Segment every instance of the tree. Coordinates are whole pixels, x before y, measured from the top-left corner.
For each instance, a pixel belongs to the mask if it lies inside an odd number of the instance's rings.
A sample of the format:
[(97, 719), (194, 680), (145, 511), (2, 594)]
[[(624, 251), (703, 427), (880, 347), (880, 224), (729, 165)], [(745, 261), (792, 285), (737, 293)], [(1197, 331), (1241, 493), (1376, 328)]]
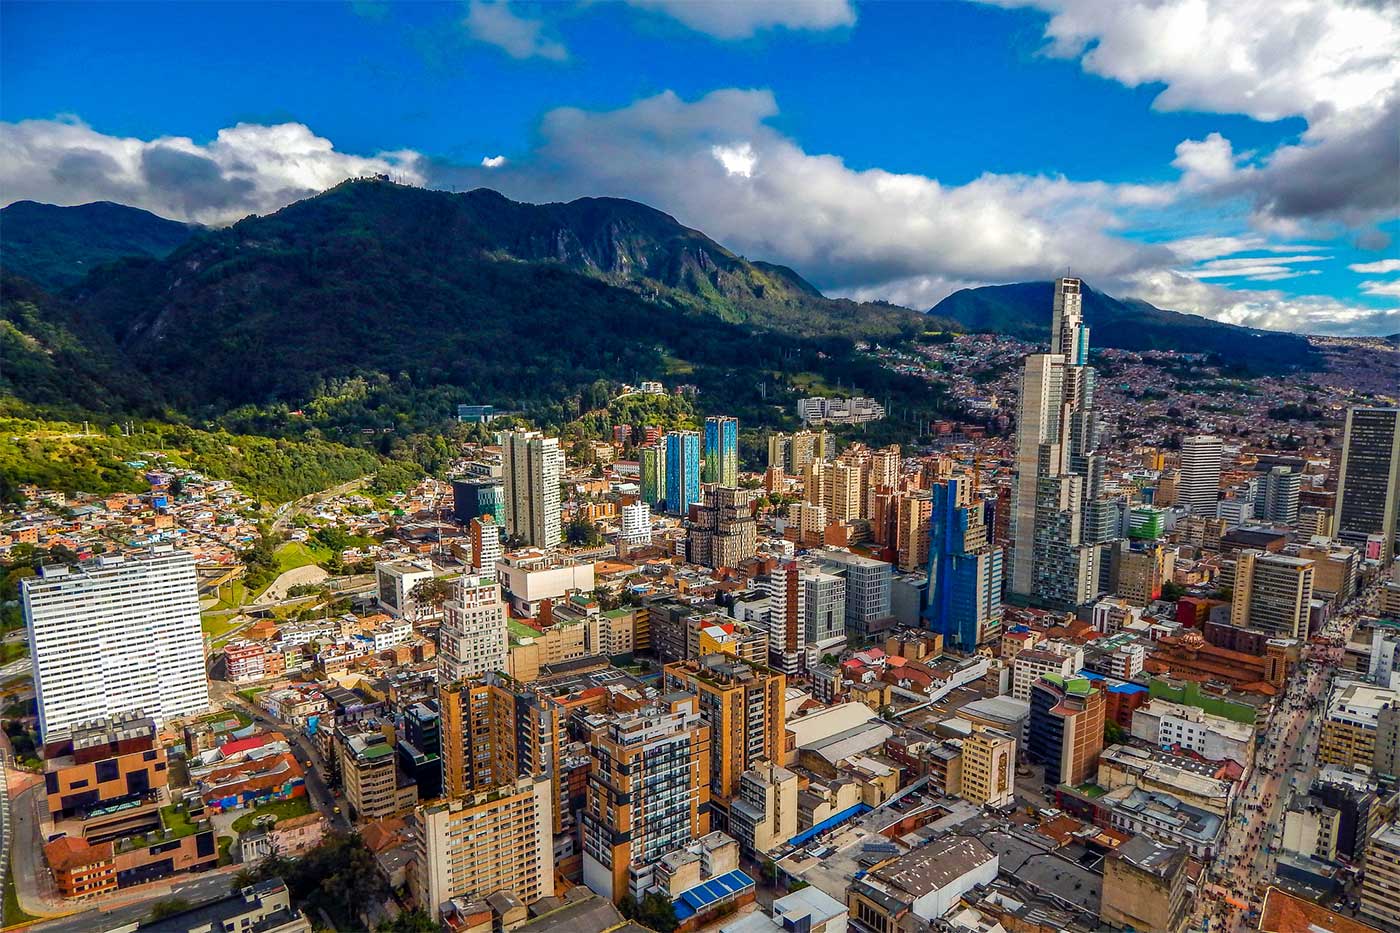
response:
[(582, 511), (576, 511), (565, 531), (565, 540), (572, 546), (595, 547), (603, 543), (603, 536), (597, 525), (588, 519)]
[(1161, 591), (1161, 599), (1174, 602), (1180, 599), (1185, 593), (1184, 587), (1172, 581), (1167, 581), (1163, 583)]
[(401, 911), (393, 920), (380, 924), (376, 929), (376, 933), (439, 933), (441, 927), (421, 908), (408, 911)]
[(420, 581), (412, 588), (410, 596), (419, 606), (430, 605), (435, 612), (440, 611), (448, 600), (452, 598), (455, 592), (455, 585), (445, 577), (432, 577)]
[(1126, 740), (1127, 734), (1125, 730), (1117, 723), (1110, 720), (1106, 720), (1104, 726), (1104, 740), (1106, 745), (1121, 744)]
[(657, 892), (651, 892), (644, 895), (639, 910), (638, 921), (658, 933), (672, 933), (679, 925), (673, 904), (670, 899)]
[(148, 916), (149, 921), (157, 921), (191, 909), (191, 902), (183, 898), (176, 897), (157, 902), (152, 908)]

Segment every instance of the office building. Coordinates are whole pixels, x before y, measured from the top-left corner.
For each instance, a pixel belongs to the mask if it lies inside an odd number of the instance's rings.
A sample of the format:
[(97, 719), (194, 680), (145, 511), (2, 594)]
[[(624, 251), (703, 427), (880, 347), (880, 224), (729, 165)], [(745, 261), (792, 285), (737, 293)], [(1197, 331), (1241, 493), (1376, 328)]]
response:
[(846, 641), (846, 588), (844, 575), (828, 573), (813, 569), (802, 573), (801, 579), (804, 590), (804, 615), (805, 639), (810, 663), (820, 659), (825, 653), (839, 653)]
[(416, 618), (427, 608), (413, 595), (416, 585), (434, 577), (435, 571), (430, 561), (389, 560), (377, 562), (375, 566), (377, 606), (383, 611), (396, 618)]
[(671, 514), (682, 515), (688, 512), (690, 505), (700, 501), (700, 435), (693, 431), (671, 431), (665, 437), (665, 510)]
[(896, 528), (895, 545), (899, 570), (908, 573), (927, 573), (929, 553), (929, 523), (932, 510), (932, 495), (924, 489), (898, 495), (895, 502), (896, 518)]
[(963, 478), (953, 478), (933, 485), (929, 524), (928, 599), (925, 617), (927, 627), (943, 636), (946, 646), (968, 654), (984, 643), (998, 637), (1002, 612), (1002, 551), (990, 543), (983, 504), (972, 496), (970, 481)]
[(784, 845), (798, 833), (798, 798), (799, 782), (796, 773), (764, 760), (740, 776), (738, 797), (730, 803), (728, 833), (739, 842), (741, 850), (747, 857), (757, 859)]
[(1274, 637), (1307, 638), (1309, 611), (1313, 595), (1314, 561), (1247, 548), (1239, 552), (1236, 557), (1230, 620), (1232, 625), (1264, 632)]
[(477, 518), (489, 514), (497, 526), (504, 527), (506, 518), (504, 488), (501, 480), (489, 479), (476, 479), (468, 480), (461, 479), (452, 481), (454, 519), (465, 525)]
[(1027, 758), (1045, 767), (1044, 784), (1054, 787), (1062, 784), (1076, 786), (1094, 778), (1104, 742), (1105, 705), (1103, 692), (1085, 678), (1045, 675), (1032, 686), (1030, 694), (1030, 716), (1027, 726)]
[(663, 671), (663, 691), (692, 693), (698, 698), (701, 716), (710, 729), (710, 783), (712, 811), (718, 810), (722, 822), (730, 802), (737, 794), (742, 774), (762, 761), (777, 761), (783, 758), (786, 678), (782, 674), (723, 655), (712, 654), (700, 658), (666, 665)]
[(705, 449), (703, 482), (729, 487), (738, 486), (738, 423), (736, 418), (713, 416), (706, 419), (704, 427), (704, 441)]
[[(1358, 682), (1338, 681), (1329, 696), (1318, 747), (1318, 757), (1321, 762), (1349, 769), (1362, 767), (1373, 770), (1376, 762), (1378, 734), (1381, 730), (1382, 712), (1400, 706), (1400, 691)], [(1383, 757), (1387, 750), (1382, 746)]]
[(1164, 584), (1171, 580), (1174, 568), (1174, 550), (1159, 542), (1124, 539), (1107, 545), (1109, 565), (1109, 590), (1133, 606), (1146, 607), (1159, 598)]
[(687, 529), (687, 550), (690, 563), (708, 567), (735, 567), (756, 554), (758, 538), (757, 523), (753, 513), (754, 504), (759, 494), (758, 490), (743, 489), (727, 486), (707, 486), (702, 493), (702, 503), (695, 511), (695, 519)]
[(501, 536), (502, 528), (490, 514), (484, 514), (470, 520), (468, 528), (472, 551), (473, 569), (479, 574), (494, 574), (496, 564), (504, 554)]
[(1256, 500), (1259, 506), (1255, 510), (1259, 516), (1270, 523), (1292, 526), (1298, 524), (1302, 474), (1285, 465), (1279, 465), (1271, 468), (1261, 479), (1261, 488)]
[(76, 566), (45, 566), (36, 576), (20, 581), (20, 606), (28, 633), (40, 730), (45, 743), (51, 735), (83, 722), (138, 710), (162, 723), (208, 710), (209, 702), (194, 555), (161, 546), (133, 557), (95, 557)]
[(839, 573), (845, 578), (846, 636), (867, 636), (873, 631), (874, 623), (890, 618), (893, 574), (893, 566), (888, 563), (844, 550), (824, 549), (816, 554), (819, 567), (827, 573)]
[(502, 599), (500, 586), (494, 573), (464, 576), (457, 583), (456, 597), (445, 604), (443, 621), (440, 628), (437, 658), (439, 681), (447, 683), (506, 669), (508, 640), (506, 605)]
[(1400, 535), (1400, 408), (1376, 408), (1354, 407), (1348, 410), (1337, 491), (1333, 536), (1356, 547), (1365, 548), (1371, 536), (1380, 536), (1381, 546), (1377, 557), (1384, 566), (1397, 554), (1397, 539)]
[(1179, 458), (1180, 466), (1176, 495), (1176, 504), (1186, 509), (1191, 515), (1215, 516), (1220, 495), (1220, 482), (1223, 457), (1223, 444), (1220, 438), (1207, 435), (1196, 435), (1183, 439)]
[(657, 866), (663, 855), (709, 833), (710, 775), (710, 727), (703, 722), (696, 697), (672, 693), (653, 704), (633, 711), (607, 714), (598, 724), (591, 744), (585, 808), (582, 813), (583, 881), (593, 892), (619, 903), (628, 893), (640, 901), (643, 893), (655, 886)]
[(641, 501), (622, 505), (619, 538), (621, 542), (631, 546), (648, 546), (652, 541), (650, 505), (645, 501)]
[(514, 431), (502, 435), (505, 523), (508, 534), (519, 537), (526, 545), (545, 548), (558, 547), (562, 535), (560, 486), (564, 470), (564, 456), (556, 438), (545, 437), (539, 432)]
[(961, 740), (961, 785), (959, 796), (975, 804), (996, 807), (1004, 807), (1013, 804), (1015, 794), (1014, 773), (1016, 754), (1016, 739), (1008, 733), (991, 728), (974, 728), (971, 734)]
[(1089, 456), (1097, 446), (1097, 423), (1093, 409), (1094, 370), (1088, 366), (1088, 329), (1083, 325), (1079, 279), (1061, 278), (1054, 283), (1050, 353), (1027, 355), (1024, 366), (1018, 417), (1011, 535), (1013, 540), (1009, 591), (1022, 601), (1058, 608), (1074, 608), (1090, 600), (1097, 590), (1097, 550), (1083, 539), (1083, 517)]
[(1400, 829), (1394, 822), (1384, 824), (1367, 839), (1364, 862), (1365, 870), (1361, 888), (1360, 911), (1363, 916), (1378, 923), (1385, 929), (1400, 929)]
[(337, 733), (337, 753), (345, 803), (354, 819), (371, 820), (404, 815), (418, 803), (417, 788), (399, 772), (395, 747), (381, 731)]
[(640, 493), (642, 501), (650, 507), (664, 506), (666, 490), (665, 479), (666, 461), (664, 443), (652, 443), (639, 448)]
[(453, 898), (479, 900), (499, 892), (511, 895), (526, 906), (554, 894), (552, 791), (548, 779), (527, 777), (485, 791), (419, 807), (410, 822), (414, 858), (408, 875), (410, 890), (417, 904), (436, 919), (437, 908)]

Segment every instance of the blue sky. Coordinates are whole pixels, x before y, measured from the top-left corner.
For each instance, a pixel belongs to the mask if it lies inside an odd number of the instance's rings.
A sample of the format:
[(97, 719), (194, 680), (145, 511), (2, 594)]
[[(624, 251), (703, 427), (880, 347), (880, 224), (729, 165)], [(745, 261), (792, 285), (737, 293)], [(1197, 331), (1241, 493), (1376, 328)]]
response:
[[(1069, 264), (1104, 289), (1245, 324), (1326, 332), (1387, 333), (1399, 330), (1400, 141), (1389, 133), (1400, 107), (1400, 27), (1376, 7), (1295, 0), (1287, 18), (1238, 0), (1209, 3), (1206, 22), (1191, 19), (1198, 4), (1037, 0), (1017, 8), (958, 2), (848, 4), (845, 0), (719, 5), (701, 0), (531, 4), (478, 1), (447, 4), (4, 4), (0, 25), (0, 196), (72, 203), (103, 197), (213, 224), (268, 210), (360, 171), (387, 166), (409, 181), (448, 188), (487, 184), (528, 201), (596, 194), (636, 197), (670, 212), (744, 254), (789, 263), (828, 291), (927, 306), (959, 286), (1048, 275)], [(178, 171), (151, 154), (178, 153)]]

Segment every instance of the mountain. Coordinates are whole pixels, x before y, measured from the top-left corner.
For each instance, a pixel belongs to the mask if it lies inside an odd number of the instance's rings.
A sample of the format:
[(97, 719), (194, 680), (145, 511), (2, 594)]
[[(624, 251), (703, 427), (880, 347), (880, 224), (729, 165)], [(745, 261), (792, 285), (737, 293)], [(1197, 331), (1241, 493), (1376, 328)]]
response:
[(65, 207), (20, 200), (0, 209), (0, 238), (3, 242), (4, 272), (21, 276), (51, 290), (76, 283), (90, 270), (107, 262), (130, 256), (164, 257), (191, 237), (200, 227), (164, 219), (150, 212), (110, 202), (97, 202), (71, 207)]
[(394, 426), (447, 414), (456, 402), (480, 401), (525, 411), (556, 425), (577, 416), (584, 389), (598, 383), (654, 378), (697, 385), (709, 407), (728, 406), (754, 424), (789, 417), (797, 379), (897, 397), (927, 411), (939, 401), (922, 381), (890, 373), (853, 352), (855, 338), (896, 339), (921, 333), (931, 325), (926, 316), (895, 306), (828, 299), (789, 268), (745, 260), (659, 211), (622, 199), (584, 199), (566, 204), (522, 205), (487, 189), (460, 194), (407, 187), (376, 179), (349, 182), (271, 214), (199, 233), (164, 258), (130, 258), (95, 269), (63, 295), (83, 320), (103, 328), (132, 370), (150, 379), (166, 405), (202, 416), (246, 418), (241, 427), (256, 431), (258, 418), (295, 408), (318, 424)]
[[(1083, 308), (1092, 346), (1142, 351), (1154, 349), (1213, 354), (1233, 368), (1260, 374), (1323, 368), (1323, 358), (1304, 336), (1232, 325), (1196, 315), (1161, 309), (1139, 299), (1122, 300), (1086, 287), (1083, 293)], [(962, 289), (943, 299), (928, 312), (954, 321), (969, 331), (998, 333), (1040, 342), (1048, 341), (1054, 284), (1043, 281)]]

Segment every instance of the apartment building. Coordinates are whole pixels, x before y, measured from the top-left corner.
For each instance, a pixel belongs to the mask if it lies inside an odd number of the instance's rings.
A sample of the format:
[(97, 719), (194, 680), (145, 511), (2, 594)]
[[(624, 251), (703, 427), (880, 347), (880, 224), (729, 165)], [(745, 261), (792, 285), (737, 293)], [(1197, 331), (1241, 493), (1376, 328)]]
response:
[(710, 727), (704, 722), (696, 697), (671, 693), (655, 703), (630, 712), (608, 713), (597, 725), (590, 748), (591, 764), (588, 774), (586, 804), (582, 815), (583, 881), (593, 892), (617, 902), (629, 893), (638, 898), (655, 885), (656, 864), (662, 855), (709, 832), (710, 774)]
[(417, 789), (411, 782), (401, 782), (394, 745), (381, 732), (367, 732), (345, 736), (338, 743), (338, 757), (345, 802), (356, 819), (371, 820), (402, 815), (410, 811), (417, 802)]
[(763, 761), (781, 760), (783, 753), (786, 678), (781, 674), (721, 655), (709, 655), (699, 659), (667, 664), (663, 671), (663, 690), (688, 692), (697, 696), (702, 719), (710, 728), (710, 783), (712, 811), (724, 822), (730, 801), (736, 796), (743, 773)]
[(1016, 741), (1014, 737), (999, 730), (976, 727), (971, 734), (961, 740), (961, 783), (959, 795), (968, 801), (981, 805), (996, 807), (1009, 806), (1015, 798), (1014, 773), (1016, 754)]
[(437, 660), (439, 679), (447, 683), (496, 671), (504, 671), (507, 667), (508, 632), (506, 608), (496, 576), (492, 573), (465, 576), (458, 581), (455, 598), (445, 604), (443, 621), (440, 627)]
[(1105, 710), (1104, 694), (1085, 678), (1068, 678), (1051, 674), (1042, 676), (1032, 687), (1030, 698), (1030, 716), (1027, 728), (1027, 757), (1045, 766), (1045, 784), (1052, 786), (1063, 784), (1078, 785), (1094, 777), (1103, 745)]
[(75, 566), (47, 566), (20, 584), (20, 603), (28, 634), (41, 736), (46, 740), (72, 725), (141, 709), (159, 724), (207, 710), (209, 702), (194, 555), (161, 546), (133, 557), (99, 556)]
[(435, 917), (439, 906), (453, 898), (480, 899), (503, 891), (527, 905), (554, 894), (553, 823), (553, 793), (548, 778), (524, 778), (484, 791), (419, 807), (409, 820), (414, 858), (408, 875), (410, 890), (419, 907)]
[(729, 832), (739, 843), (741, 849), (749, 858), (760, 858), (793, 838), (798, 833), (798, 777), (793, 772), (771, 762), (761, 762), (741, 775), (738, 796), (729, 807)]
[(1318, 749), (1319, 760), (1324, 763), (1338, 765), (1347, 769), (1358, 767), (1373, 768), (1376, 759), (1378, 727), (1383, 710), (1400, 706), (1400, 691), (1358, 682), (1337, 682), (1329, 698)]
[(1038, 647), (1017, 652), (1012, 661), (1012, 686), (1011, 695), (1016, 699), (1024, 701), (1030, 700), (1032, 688), (1043, 676), (1052, 675), (1067, 678), (1082, 670), (1084, 665), (1084, 653), (1081, 647), (1057, 642), (1048, 642)]
[(1377, 829), (1367, 840), (1364, 862), (1365, 870), (1361, 891), (1361, 914), (1377, 922), (1385, 929), (1400, 929), (1400, 828), (1392, 821)]

